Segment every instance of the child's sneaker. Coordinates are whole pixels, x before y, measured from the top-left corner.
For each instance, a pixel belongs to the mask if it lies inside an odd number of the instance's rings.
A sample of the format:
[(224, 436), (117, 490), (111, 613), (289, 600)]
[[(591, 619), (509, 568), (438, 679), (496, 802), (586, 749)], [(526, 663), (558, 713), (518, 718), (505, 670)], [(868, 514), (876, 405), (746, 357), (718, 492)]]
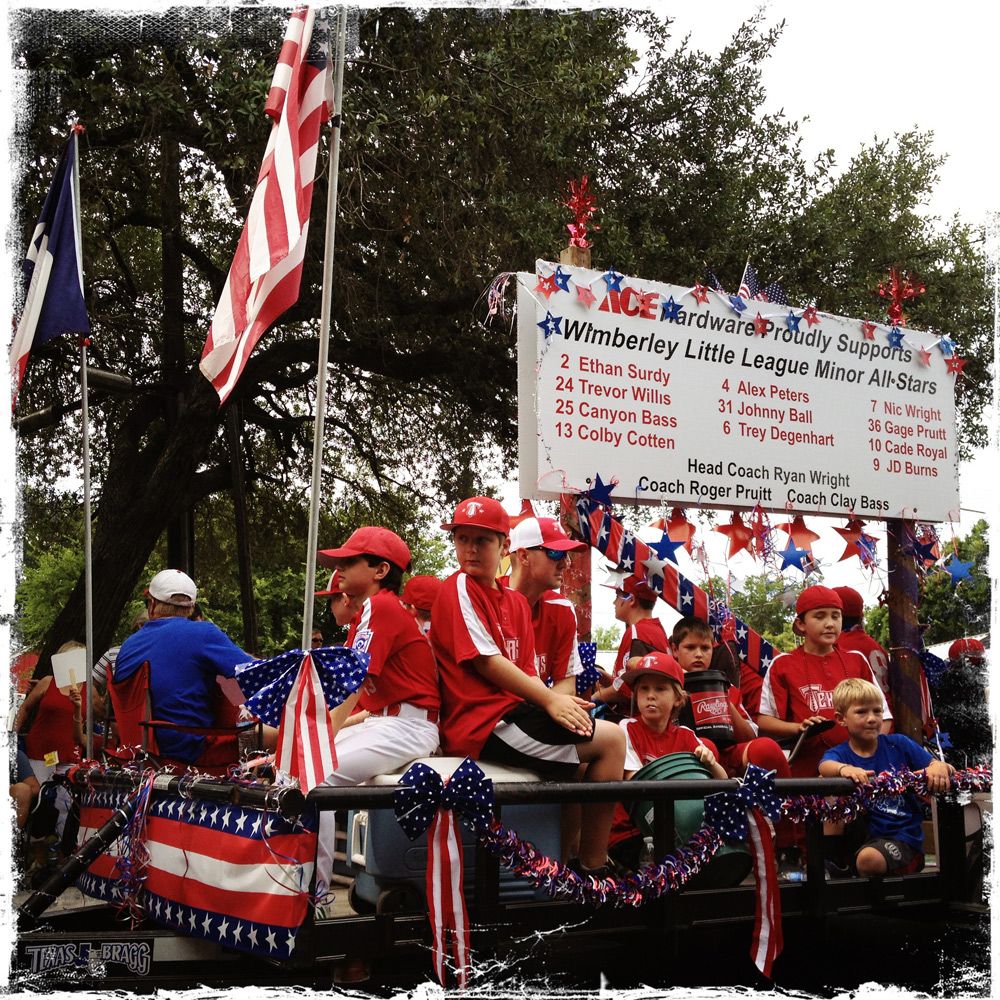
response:
[(579, 858), (572, 858), (567, 863), (567, 867), (582, 878), (594, 878), (600, 880), (608, 878), (619, 877), (618, 874), (612, 866), (610, 859), (603, 865), (593, 868), (588, 868), (583, 865)]
[(781, 848), (777, 854), (777, 872), (779, 880), (797, 882), (805, 880), (806, 876), (801, 852), (797, 847)]

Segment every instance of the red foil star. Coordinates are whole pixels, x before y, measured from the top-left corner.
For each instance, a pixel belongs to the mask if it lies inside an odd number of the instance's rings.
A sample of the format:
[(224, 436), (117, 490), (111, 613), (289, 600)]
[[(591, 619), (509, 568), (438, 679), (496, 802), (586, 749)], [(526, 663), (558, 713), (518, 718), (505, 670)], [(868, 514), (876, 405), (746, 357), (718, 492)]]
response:
[(706, 303), (708, 300), (708, 288), (697, 282), (691, 292), (697, 304)]
[(918, 349), (918, 356), (921, 363), (926, 367), (930, 367), (931, 361), (931, 355), (930, 351), (923, 347)]
[(580, 285), (574, 283), (577, 293), (577, 301), (589, 309), (596, 299), (589, 285)]
[(803, 515), (798, 515), (790, 522), (775, 526), (789, 535), (796, 548), (803, 549), (811, 553), (812, 542), (820, 538), (819, 534), (814, 532), (805, 525)]
[(863, 530), (866, 523), (857, 518), (850, 518), (845, 528), (833, 527), (834, 531), (841, 535), (847, 544), (839, 562), (854, 557), (862, 558), (864, 554), (862, 549), (859, 545), (864, 537), (872, 537), (865, 536)]
[(819, 323), (818, 313), (814, 305), (809, 305), (804, 311), (801, 318), (805, 319), (809, 327)]
[(760, 312), (758, 312), (754, 320), (755, 332), (756, 335), (765, 336), (767, 332), (768, 320), (762, 316)]
[(539, 292), (544, 295), (547, 300), (551, 294), (555, 293), (558, 289), (555, 280), (554, 274), (547, 276), (538, 275), (538, 281), (534, 290)]
[(687, 552), (691, 555), (693, 546), (692, 540), (696, 532), (696, 526), (686, 519), (685, 509), (676, 506), (671, 512), (670, 518), (666, 525), (665, 529), (670, 540), (674, 542), (682, 542)]
[(956, 354), (951, 357), (946, 359), (946, 364), (948, 373), (959, 375), (963, 373), (963, 369), (967, 361), (958, 357)]
[(866, 340), (873, 340), (876, 329), (876, 325), (866, 320), (862, 322), (861, 326), (862, 334)]
[(715, 528), (714, 530), (728, 537), (729, 541), (728, 557), (730, 558), (743, 549), (748, 549), (753, 537), (753, 532), (743, 521), (740, 512), (733, 512), (729, 525)]

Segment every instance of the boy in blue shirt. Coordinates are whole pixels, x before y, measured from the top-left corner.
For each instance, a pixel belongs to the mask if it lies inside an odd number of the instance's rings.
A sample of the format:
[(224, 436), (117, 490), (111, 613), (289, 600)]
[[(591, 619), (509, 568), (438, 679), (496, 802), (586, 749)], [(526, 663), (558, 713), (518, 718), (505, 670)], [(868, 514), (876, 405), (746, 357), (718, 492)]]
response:
[[(868, 784), (871, 777), (885, 771), (925, 770), (929, 792), (945, 792), (949, 787), (953, 767), (932, 757), (930, 753), (903, 734), (882, 734), (883, 699), (880, 690), (871, 682), (858, 678), (849, 678), (838, 683), (832, 695), (837, 722), (847, 729), (849, 740), (827, 749), (819, 766), (820, 776), (849, 778), (859, 785)], [(886, 796), (873, 803), (867, 818), (867, 838), (855, 855), (854, 866), (860, 876), (900, 875), (920, 871), (924, 864), (922, 827), (923, 811), (916, 795), (909, 791), (900, 796)]]

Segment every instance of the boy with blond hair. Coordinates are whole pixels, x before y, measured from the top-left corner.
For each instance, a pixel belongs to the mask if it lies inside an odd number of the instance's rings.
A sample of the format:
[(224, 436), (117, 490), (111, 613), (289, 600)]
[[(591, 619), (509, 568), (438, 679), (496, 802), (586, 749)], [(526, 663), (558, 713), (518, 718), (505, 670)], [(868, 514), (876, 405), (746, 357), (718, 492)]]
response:
[[(883, 772), (905, 770), (926, 772), (928, 791), (935, 793), (947, 791), (954, 769), (944, 762), (934, 759), (928, 751), (903, 734), (881, 733), (884, 703), (881, 690), (873, 683), (859, 678), (849, 678), (839, 682), (834, 691), (834, 708), (837, 721), (847, 729), (848, 740), (827, 750), (819, 766), (820, 776), (849, 778), (857, 785), (868, 784), (872, 777)], [(861, 876), (900, 875), (920, 871), (924, 864), (922, 827), (923, 811), (920, 802), (911, 790), (902, 795), (880, 797), (871, 803), (860, 847), (854, 855), (854, 867)]]

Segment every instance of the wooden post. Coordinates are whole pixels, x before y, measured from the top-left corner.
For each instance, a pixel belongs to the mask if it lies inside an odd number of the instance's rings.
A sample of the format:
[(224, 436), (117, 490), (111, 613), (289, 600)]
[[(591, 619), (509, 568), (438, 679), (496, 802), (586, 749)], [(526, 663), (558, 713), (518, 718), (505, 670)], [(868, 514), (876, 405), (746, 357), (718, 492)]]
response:
[(587, 269), (591, 268), (591, 252), (590, 248), (582, 248), (571, 245), (569, 245), (560, 252), (560, 263), (568, 265)]
[(919, 602), (919, 585), (912, 545), (914, 533), (913, 522), (896, 519), (886, 520), (888, 547), (890, 654), (889, 679), (893, 702), (894, 730), (923, 744), (923, 722), (921, 710), (921, 678), (922, 665), (915, 651), (920, 647), (921, 637), (917, 619)]

